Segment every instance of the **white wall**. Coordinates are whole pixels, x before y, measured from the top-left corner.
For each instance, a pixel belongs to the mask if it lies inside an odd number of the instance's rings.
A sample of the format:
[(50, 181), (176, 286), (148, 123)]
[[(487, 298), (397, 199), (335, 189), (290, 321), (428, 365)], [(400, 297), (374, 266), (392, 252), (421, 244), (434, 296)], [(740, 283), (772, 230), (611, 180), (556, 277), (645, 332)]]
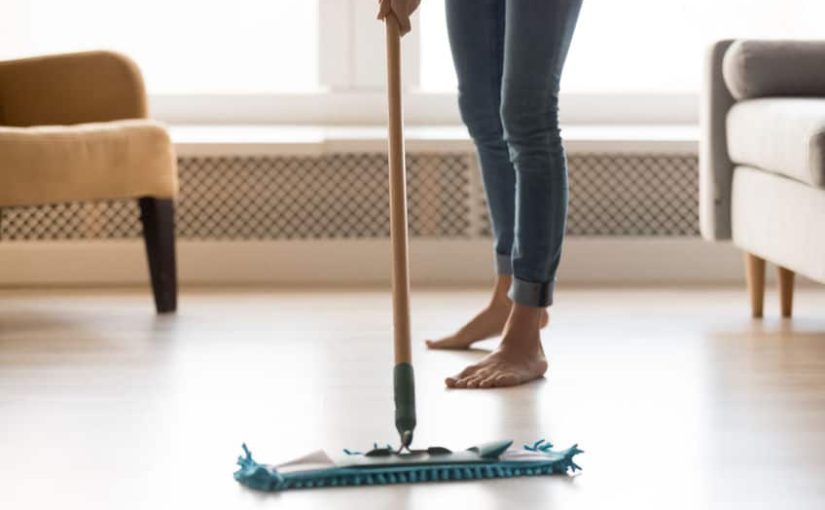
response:
[(29, 36), (29, 10), (28, 3), (24, 0), (2, 0), (0, 3), (0, 59), (4, 59), (16, 57), (24, 54)]

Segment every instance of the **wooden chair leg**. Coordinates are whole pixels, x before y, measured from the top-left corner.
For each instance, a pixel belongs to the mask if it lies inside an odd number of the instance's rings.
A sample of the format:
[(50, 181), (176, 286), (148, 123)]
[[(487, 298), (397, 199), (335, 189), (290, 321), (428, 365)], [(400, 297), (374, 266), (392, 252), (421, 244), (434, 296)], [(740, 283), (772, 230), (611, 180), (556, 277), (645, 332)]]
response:
[(763, 310), (765, 283), (765, 260), (747, 252), (745, 256), (747, 284), (750, 296), (752, 318), (763, 318)]
[(177, 275), (175, 245), (175, 234), (174, 203), (172, 199), (160, 199), (145, 197), (138, 200), (150, 274), (156, 309), (158, 313), (165, 313), (174, 312), (177, 307)]
[(795, 273), (792, 271), (782, 267), (777, 267), (779, 283), (781, 314), (783, 318), (789, 318), (792, 316), (793, 300)]

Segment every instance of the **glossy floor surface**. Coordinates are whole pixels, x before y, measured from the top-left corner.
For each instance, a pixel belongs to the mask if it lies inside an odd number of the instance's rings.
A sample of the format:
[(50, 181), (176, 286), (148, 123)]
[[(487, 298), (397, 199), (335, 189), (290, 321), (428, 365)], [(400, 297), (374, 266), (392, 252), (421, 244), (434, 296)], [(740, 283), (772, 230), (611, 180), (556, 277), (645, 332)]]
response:
[(154, 317), (146, 291), (0, 291), (0, 508), (82, 508), (86, 509), (171, 508), (407, 509), (580, 508), (744, 508), (825, 509), (825, 292), (815, 286), (798, 292), (795, 320), (777, 320), (776, 302), (767, 300), (765, 321), (749, 320), (744, 289), (560, 289), (544, 339), (551, 362), (547, 379), (520, 388), (489, 391), (445, 390), (442, 378), (481, 357), (484, 352), (426, 352), (422, 339), (450, 330), (485, 301), (482, 290), (414, 290), (413, 315), (420, 423), (415, 444), (460, 447), (491, 439), (512, 438), (522, 443), (545, 437), (564, 447), (577, 442), (586, 452), (576, 460), (585, 470), (578, 476), (318, 490), (263, 495), (238, 486), (231, 477), (242, 440), (247, 442), (260, 460), (275, 462), (317, 449), (366, 448), (374, 442), (396, 442), (392, 419), (389, 297), (385, 291), (299, 291), (217, 290), (184, 292), (177, 316)]

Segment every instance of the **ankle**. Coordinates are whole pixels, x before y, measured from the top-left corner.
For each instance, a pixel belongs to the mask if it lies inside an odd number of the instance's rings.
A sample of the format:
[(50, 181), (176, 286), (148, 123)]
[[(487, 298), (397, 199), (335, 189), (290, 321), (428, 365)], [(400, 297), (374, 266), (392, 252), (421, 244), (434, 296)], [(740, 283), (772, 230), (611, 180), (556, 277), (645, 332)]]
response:
[(524, 330), (534, 330), (538, 331), (544, 310), (544, 308), (524, 305), (517, 303), (512, 303), (509, 321), (513, 327), (517, 327)]
[(516, 303), (512, 305), (505, 329), (505, 333), (502, 339), (502, 347), (511, 350), (516, 350), (527, 353), (541, 351), (540, 337), (541, 321), (543, 309), (539, 308), (522, 305)]
[(512, 302), (508, 296), (508, 294), (512, 281), (511, 275), (507, 274), (500, 274), (497, 278), (493, 291), (493, 293), (490, 304), (490, 307), (497, 307), (495, 308), (507, 307), (508, 309), (512, 306)]
[(544, 357), (544, 353), (538, 332), (534, 338), (529, 339), (522, 336), (517, 338), (513, 335), (505, 335), (502, 340), (497, 350), (510, 358), (525, 359), (539, 359)]
[(510, 312), (513, 305), (513, 302), (506, 296), (493, 296), (488, 306), (489, 310), (497, 311), (509, 315)]

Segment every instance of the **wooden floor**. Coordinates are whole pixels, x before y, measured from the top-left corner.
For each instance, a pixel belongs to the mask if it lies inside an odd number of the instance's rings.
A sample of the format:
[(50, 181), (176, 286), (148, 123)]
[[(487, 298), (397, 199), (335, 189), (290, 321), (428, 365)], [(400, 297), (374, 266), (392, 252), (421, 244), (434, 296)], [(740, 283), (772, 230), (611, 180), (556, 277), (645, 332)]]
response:
[(586, 452), (576, 460), (585, 470), (578, 476), (350, 489), (329, 489), (264, 495), (239, 487), (231, 477), (242, 440), (247, 442), (261, 461), (281, 461), (315, 449), (366, 448), (374, 441), (396, 443), (392, 417), (389, 297), (384, 291), (185, 291), (177, 316), (155, 317), (148, 291), (0, 291), (0, 508), (122, 509), (127, 508), (287, 508), (291, 509), (372, 508), (422, 509), (563, 508), (720, 508), (825, 509), (825, 292), (819, 287), (798, 290), (795, 320), (779, 321), (774, 291), (768, 296), (765, 321), (751, 321), (744, 289), (560, 289), (545, 344), (552, 361), (547, 379), (522, 388), (490, 391), (445, 390), (442, 377), (481, 357), (482, 351), (450, 353), (424, 351), (420, 340), (449, 330), (483, 303), (482, 291), (414, 290), (413, 316), (419, 407), (418, 445), (468, 446), (481, 441), (504, 438), (525, 442), (545, 437), (563, 447), (577, 442)]

